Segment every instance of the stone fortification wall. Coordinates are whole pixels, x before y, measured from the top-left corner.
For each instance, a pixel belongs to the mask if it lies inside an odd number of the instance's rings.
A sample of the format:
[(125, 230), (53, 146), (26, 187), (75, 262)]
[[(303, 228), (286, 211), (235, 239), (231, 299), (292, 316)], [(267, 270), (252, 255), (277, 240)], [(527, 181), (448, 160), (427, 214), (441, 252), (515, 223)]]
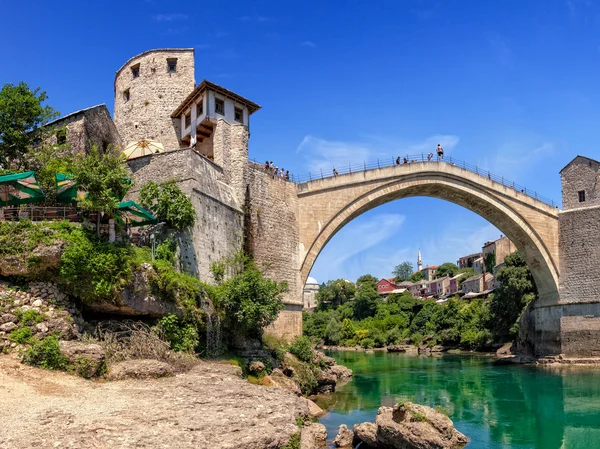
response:
[(186, 149), (146, 156), (128, 161), (136, 186), (128, 195), (128, 199), (137, 199), (141, 186), (151, 180), (161, 184), (175, 179), (180, 188), (191, 197), (196, 214), (196, 222), (190, 233), (181, 233), (177, 236), (183, 269), (198, 276), (203, 281), (212, 282), (213, 278), (210, 269), (212, 263), (234, 255), (241, 247), (243, 239), (243, 213), (232, 188), (223, 182), (224, 176), (220, 168), (191, 149)]
[(233, 188), (239, 203), (243, 204), (246, 188), (246, 175), (248, 168), (248, 144), (249, 132), (246, 126), (239, 124), (231, 124), (220, 118), (216, 124), (213, 136), (214, 162), (223, 169), (224, 181)]
[[(166, 148), (171, 150), (179, 148), (179, 120), (172, 120), (170, 116), (195, 87), (194, 66), (194, 49), (161, 49), (148, 51), (130, 59), (116, 73), (114, 86), (115, 90), (114, 115), (115, 123), (124, 143), (147, 138), (161, 142)], [(169, 72), (168, 67), (168, 59), (177, 59), (176, 72)], [(134, 78), (132, 69), (139, 65), (139, 76)]]
[[(600, 173), (600, 163), (582, 156), (578, 156), (568, 165), (561, 171), (563, 210), (569, 210), (585, 206), (600, 205), (600, 198), (597, 187), (598, 177)], [(580, 203), (578, 191), (585, 191), (585, 201)]]

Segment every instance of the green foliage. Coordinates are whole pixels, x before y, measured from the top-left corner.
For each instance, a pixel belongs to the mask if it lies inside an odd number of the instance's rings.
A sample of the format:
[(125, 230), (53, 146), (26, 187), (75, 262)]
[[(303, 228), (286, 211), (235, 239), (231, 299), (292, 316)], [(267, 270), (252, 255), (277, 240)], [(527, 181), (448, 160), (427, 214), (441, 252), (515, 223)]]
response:
[(321, 310), (327, 309), (329, 307), (337, 307), (354, 298), (355, 294), (355, 285), (342, 279), (332, 281), (328, 281), (327, 284), (322, 284), (316, 296), (319, 304), (318, 308)]
[(504, 265), (497, 274), (497, 279), (501, 284), (491, 297), (489, 307), (490, 315), (489, 326), (493, 333), (494, 337), (497, 341), (505, 341), (513, 336), (516, 329), (513, 327), (527, 305), (531, 301), (537, 296), (537, 289), (531, 273), (527, 267), (522, 255), (517, 251), (505, 257)]
[(24, 354), (22, 360), (23, 363), (34, 366), (38, 366), (45, 369), (54, 370), (63, 370), (67, 368), (68, 364), (67, 358), (61, 354), (57, 337), (53, 336), (49, 336), (41, 340), (35, 340), (31, 348), (28, 349)]
[(218, 286), (211, 289), (210, 296), (219, 310), (221, 310), (230, 329), (235, 329), (241, 334), (258, 336), (265, 327), (274, 322), (282, 308), (281, 295), (287, 291), (287, 284), (278, 282), (264, 277), (261, 272), (252, 261), (246, 261), (246, 265), (243, 270)]
[(9, 341), (19, 344), (25, 344), (30, 342), (33, 337), (32, 331), (31, 331), (30, 327), (26, 326), (21, 326), (12, 332), (8, 335)]
[(194, 324), (184, 321), (175, 315), (171, 314), (162, 318), (159, 322), (158, 328), (161, 335), (165, 340), (169, 342), (171, 347), (174, 351), (189, 352), (193, 352), (199, 345), (199, 338), (197, 328)]
[(411, 262), (405, 261), (395, 267), (392, 273), (395, 277), (396, 282), (401, 282), (409, 280), (413, 274), (413, 266)]
[(425, 275), (421, 272), (416, 272), (411, 275), (408, 280), (413, 283), (415, 283), (425, 279)]
[(484, 260), (485, 268), (488, 273), (493, 273), (496, 265), (496, 256), (495, 252), (491, 252), (486, 254), (485, 253)]
[(87, 210), (107, 213), (111, 217), (121, 200), (131, 187), (127, 170), (124, 164), (124, 155), (115, 151), (108, 151), (101, 155), (97, 147), (93, 146), (87, 155), (78, 155), (75, 161), (75, 180), (87, 193), (87, 197), (78, 200), (81, 207)]
[(34, 223), (26, 219), (22, 219), (18, 221), (0, 221), (0, 256), (8, 256), (23, 255), (30, 252), (40, 244), (51, 245), (67, 237), (73, 229), (77, 229), (78, 226), (65, 221), (61, 222), (45, 223)]
[(33, 309), (22, 311), (24, 310), (16, 310), (15, 314), (19, 320), (20, 323), (27, 326), (30, 326), (43, 321), (44, 316), (38, 311)]
[(379, 279), (372, 275), (368, 274), (360, 276), (357, 280), (356, 283), (357, 290), (363, 286), (369, 286), (375, 289), (377, 289), (377, 283)]
[(135, 250), (133, 246), (124, 244), (113, 244), (101, 241), (82, 229), (75, 229), (68, 238), (69, 243), (63, 252), (61, 258), (60, 273), (65, 286), (70, 292), (86, 302), (91, 302), (111, 299), (125, 286), (130, 279), (135, 259)]
[(300, 449), (300, 433), (296, 433), (292, 435), (291, 435), (287, 445), (281, 447), (281, 449)]
[(304, 362), (310, 362), (313, 357), (312, 345), (309, 338), (305, 336), (297, 336), (289, 346), (288, 351), (294, 355), (300, 360)]
[(27, 164), (26, 154), (40, 136), (42, 132), (42, 126), (60, 114), (51, 107), (43, 104), (47, 98), (46, 93), (38, 88), (32, 90), (24, 81), (16, 85), (6, 83), (0, 91), (0, 169), (12, 166), (18, 169), (24, 168)]
[(379, 297), (376, 286), (377, 282), (376, 278), (370, 275), (366, 275), (360, 277), (357, 281), (358, 288), (354, 300), (354, 315), (356, 319), (363, 319), (369, 317), (374, 316), (377, 306), (377, 301)]
[(170, 239), (167, 239), (161, 243), (157, 246), (155, 251), (156, 259), (161, 260), (168, 262), (173, 265), (175, 263), (176, 255), (176, 251), (177, 247), (176, 242)]
[(195, 212), (190, 198), (173, 182), (161, 185), (149, 181), (140, 189), (140, 201), (143, 206), (153, 212), (160, 221), (166, 222), (169, 228), (179, 231), (183, 230), (194, 225), (195, 221)]
[(369, 337), (366, 338), (365, 338), (361, 341), (361, 345), (362, 347), (367, 349), (369, 348), (373, 348), (375, 345), (375, 343), (373, 339)]
[(436, 278), (441, 278), (445, 276), (449, 276), (452, 277), (459, 273), (459, 268), (456, 264), (449, 262), (447, 262), (442, 264), (437, 268), (436, 273)]
[(422, 422), (426, 421), (426, 417), (424, 414), (417, 412), (413, 412), (411, 415), (411, 421)]

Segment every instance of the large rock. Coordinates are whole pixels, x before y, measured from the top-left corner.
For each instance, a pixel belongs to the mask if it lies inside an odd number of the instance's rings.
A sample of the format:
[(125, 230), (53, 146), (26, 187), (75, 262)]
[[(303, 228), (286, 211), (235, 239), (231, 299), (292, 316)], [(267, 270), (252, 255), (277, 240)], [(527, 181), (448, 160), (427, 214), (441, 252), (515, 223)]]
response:
[(330, 366), (328, 370), (331, 373), (336, 376), (338, 384), (349, 381), (352, 378), (353, 374), (352, 370), (342, 365), (336, 365)]
[(363, 442), (366, 445), (373, 448), (377, 448), (377, 424), (369, 422), (364, 423), (355, 425), (353, 430), (354, 430), (354, 443), (355, 447), (359, 442)]
[(11, 322), (16, 323), (18, 320), (17, 316), (13, 314), (9, 313), (5, 313), (5, 314), (0, 315), (0, 325)]
[(319, 418), (325, 415), (327, 412), (324, 410), (314, 402), (312, 400), (305, 398), (301, 398), (302, 400), (306, 402), (309, 412), (309, 416), (313, 418)]
[(401, 404), (397, 404), (393, 407), (380, 407), (375, 423), (377, 427), (377, 447), (385, 449), (451, 449), (464, 447), (468, 441), (467, 437), (455, 429), (451, 420), (446, 416), (429, 407), (408, 402)]
[(11, 322), (8, 322), (1, 325), (0, 326), (0, 331), (7, 332), (11, 332), (17, 328), (17, 326), (15, 323)]
[(307, 422), (303, 427), (301, 431), (300, 449), (323, 449), (326, 445), (327, 433), (326, 429), (324, 425), (319, 423)]
[(299, 396), (301, 395), (301, 390), (297, 383), (292, 379), (288, 377), (279, 369), (274, 369), (269, 377), (273, 385), (283, 389), (291, 392)]
[(334, 373), (329, 370), (321, 370), (317, 378), (317, 386), (315, 389), (315, 393), (321, 394), (335, 392), (337, 381), (337, 377)]
[(512, 349), (513, 345), (512, 341), (511, 343), (507, 343), (505, 344), (496, 351), (496, 355), (499, 357), (507, 357), (513, 355)]
[(128, 378), (135, 378), (139, 379), (146, 378), (159, 378), (173, 375), (173, 368), (167, 363), (156, 360), (140, 359), (130, 360), (117, 363), (111, 366), (107, 378), (109, 380), (120, 380)]
[(72, 341), (60, 341), (59, 346), (61, 354), (67, 358), (69, 363), (77, 373), (83, 377), (89, 378), (97, 376), (102, 374), (106, 368), (105, 361), (105, 352), (101, 345), (95, 344), (88, 344)]
[(336, 437), (333, 442), (336, 447), (345, 448), (352, 448), (354, 438), (354, 434), (353, 430), (349, 429), (345, 424), (339, 426), (338, 433)]
[(335, 365), (336, 363), (334, 358), (330, 357), (319, 351), (313, 351), (313, 357), (312, 362), (322, 367)]
[(248, 366), (248, 370), (251, 374), (256, 375), (257, 375), (265, 371), (265, 364), (260, 361), (252, 361)]
[(34, 248), (31, 252), (14, 255), (5, 256), (0, 259), (0, 275), (7, 276), (26, 276), (49, 269), (53, 269), (59, 266), (65, 242), (60, 242), (50, 245), (41, 244)]

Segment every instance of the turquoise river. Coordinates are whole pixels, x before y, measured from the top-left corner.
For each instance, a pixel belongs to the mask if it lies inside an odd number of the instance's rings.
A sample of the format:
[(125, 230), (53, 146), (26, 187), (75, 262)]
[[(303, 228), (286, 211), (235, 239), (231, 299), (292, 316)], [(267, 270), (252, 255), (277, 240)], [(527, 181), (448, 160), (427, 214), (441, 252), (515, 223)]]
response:
[(433, 407), (439, 406), (450, 416), (457, 428), (471, 439), (466, 448), (515, 449), (589, 449), (600, 448), (600, 368), (546, 368), (523, 366), (493, 366), (494, 358), (478, 355), (457, 355), (445, 354), (440, 357), (424, 357), (382, 352), (367, 354), (363, 352), (345, 351), (329, 353), (336, 361), (354, 370), (353, 380), (332, 394), (318, 397), (316, 403), (331, 411), (319, 421), (327, 427), (329, 440), (335, 438), (339, 424), (347, 424), (351, 429), (354, 424), (374, 420), (380, 406), (408, 400)]

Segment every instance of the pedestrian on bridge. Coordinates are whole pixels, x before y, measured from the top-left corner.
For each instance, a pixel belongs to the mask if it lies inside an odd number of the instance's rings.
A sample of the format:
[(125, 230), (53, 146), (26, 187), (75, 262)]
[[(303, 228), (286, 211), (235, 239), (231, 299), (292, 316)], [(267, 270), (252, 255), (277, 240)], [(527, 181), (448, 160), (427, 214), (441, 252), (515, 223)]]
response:
[(444, 157), (444, 151), (440, 143), (439, 145), (438, 143), (437, 148), (437, 153), (438, 159), (443, 159)]
[(336, 177), (338, 176), (338, 172), (334, 167), (333, 169), (333, 176)]

